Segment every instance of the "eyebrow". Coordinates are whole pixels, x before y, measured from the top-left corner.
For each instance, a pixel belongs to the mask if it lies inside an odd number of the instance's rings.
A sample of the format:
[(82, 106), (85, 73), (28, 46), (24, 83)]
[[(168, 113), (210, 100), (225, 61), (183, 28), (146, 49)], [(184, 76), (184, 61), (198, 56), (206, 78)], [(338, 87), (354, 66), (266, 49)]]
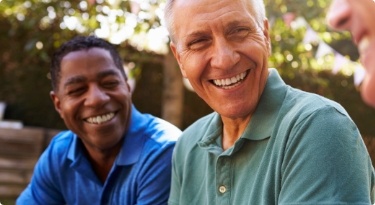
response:
[(207, 36), (207, 33), (209, 32), (201, 31), (193, 31), (195, 32), (189, 33), (185, 36), (185, 39), (196, 38), (196, 37)]
[[(66, 80), (66, 83), (65, 81), (64, 86), (65, 88), (73, 84), (77, 84), (80, 83), (87, 81), (87, 78), (84, 76), (75, 76)], [(112, 69), (110, 70), (108, 70), (98, 73), (96, 78), (99, 79), (106, 78), (104, 77), (111, 76), (119, 76), (119, 73)]]
[(225, 30), (228, 30), (233, 29), (233, 28), (238, 26), (241, 25), (249, 25), (249, 21), (241, 20), (242, 21), (238, 20), (234, 20), (236, 21), (229, 22), (226, 26), (227, 29)]
[(104, 78), (108, 76), (121, 76), (121, 73), (118, 73), (121, 71), (117, 70), (119, 71), (112, 69), (110, 70), (108, 70), (98, 73), (97, 78), (100, 79)]
[[(249, 25), (249, 21), (243, 20), (234, 20), (236, 21), (232, 21), (228, 23), (225, 27), (226, 27), (225, 31), (227, 32), (235, 27), (239, 25)], [(189, 38), (191, 38), (203, 36), (207, 35), (208, 32), (207, 31), (199, 30), (200, 31), (195, 31), (191, 33), (189, 33), (186, 35), (186, 39)]]
[(87, 79), (86, 77), (82, 76), (75, 76), (73, 77), (72, 77), (66, 80), (66, 82), (64, 84), (64, 88), (65, 88), (71, 85), (81, 83), (86, 81)]

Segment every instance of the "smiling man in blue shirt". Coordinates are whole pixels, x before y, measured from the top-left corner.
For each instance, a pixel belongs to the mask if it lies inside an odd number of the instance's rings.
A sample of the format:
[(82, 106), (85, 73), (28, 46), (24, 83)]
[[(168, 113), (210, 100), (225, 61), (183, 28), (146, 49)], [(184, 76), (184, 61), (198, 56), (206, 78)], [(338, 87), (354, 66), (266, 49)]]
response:
[(163, 120), (148, 114), (141, 114), (131, 102), (131, 92), (123, 69), (121, 57), (110, 43), (90, 35), (89, 37), (77, 37), (66, 43), (55, 53), (52, 60), (51, 73), (53, 90), (51, 96), (56, 109), (70, 130), (59, 133), (53, 140), (37, 162), (31, 182), (17, 200), (17, 204), (89, 204), (154, 205), (167, 203), (170, 187), (171, 156), (176, 140), (181, 132), (178, 128)]

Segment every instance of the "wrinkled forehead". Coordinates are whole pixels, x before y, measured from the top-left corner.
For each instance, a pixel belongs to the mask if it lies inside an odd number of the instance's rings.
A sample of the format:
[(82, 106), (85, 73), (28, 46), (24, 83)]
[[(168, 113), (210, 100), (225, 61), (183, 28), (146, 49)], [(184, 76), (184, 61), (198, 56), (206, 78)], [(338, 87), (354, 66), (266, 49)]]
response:
[(178, 28), (183, 25), (202, 22), (204, 23), (219, 19), (234, 18), (252, 17), (256, 16), (248, 8), (247, 4), (245, 0), (223, 0), (219, 1), (213, 0), (191, 0), (187, 1), (179, 0), (174, 7), (174, 14), (173, 18), (175, 22), (175, 28), (179, 29)]
[(215, 19), (225, 15), (229, 17), (228, 13), (233, 13), (233, 15), (246, 15), (255, 19), (261, 26), (265, 16), (263, 11), (264, 9), (264, 5), (262, 0), (219, 0), (221, 1), (213, 0), (175, 0), (172, 10), (173, 15), (168, 18), (173, 18), (175, 29), (179, 27), (181, 23), (185, 24), (190, 22), (188, 21), (200, 21)]
[(252, 0), (219, 0), (221, 1), (213, 0), (175, 0), (173, 4), (173, 9), (175, 13), (179, 13), (186, 10), (200, 11), (203, 8), (207, 9), (203, 11), (206, 11), (204, 12), (210, 11), (212, 12), (218, 9), (218, 5), (220, 9), (221, 8), (227, 7), (231, 7), (234, 5), (240, 5), (248, 10), (251, 8)]
[(244, 0), (223, 0), (219, 1), (215, 0), (191, 0), (187, 1), (179, 0), (174, 7), (175, 12), (173, 17), (174, 23), (174, 31), (177, 36), (185, 35), (189, 32), (195, 32), (192, 30), (200, 30), (203, 28), (222, 26), (226, 26), (232, 22), (248, 22), (248, 24), (257, 24), (256, 16), (248, 7), (248, 1)]

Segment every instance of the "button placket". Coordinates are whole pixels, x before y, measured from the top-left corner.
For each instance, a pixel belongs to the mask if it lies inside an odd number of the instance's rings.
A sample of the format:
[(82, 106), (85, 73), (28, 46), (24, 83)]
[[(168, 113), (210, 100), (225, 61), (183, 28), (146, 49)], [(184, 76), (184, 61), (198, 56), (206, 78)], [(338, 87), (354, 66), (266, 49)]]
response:
[(226, 158), (228, 157), (219, 157), (217, 167), (217, 186), (219, 193), (221, 193), (223, 194), (229, 191), (230, 181), (230, 163), (229, 159)]
[(218, 205), (229, 205), (230, 203), (230, 197), (231, 173), (231, 162), (229, 157), (225, 156), (219, 156), (216, 166), (216, 190), (217, 196), (216, 201)]

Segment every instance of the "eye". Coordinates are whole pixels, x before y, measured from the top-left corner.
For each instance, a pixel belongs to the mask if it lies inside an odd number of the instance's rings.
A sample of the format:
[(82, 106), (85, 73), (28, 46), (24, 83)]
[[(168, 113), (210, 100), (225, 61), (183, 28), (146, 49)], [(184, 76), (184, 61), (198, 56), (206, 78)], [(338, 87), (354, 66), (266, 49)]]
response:
[(234, 29), (228, 34), (231, 36), (238, 38), (245, 38), (251, 31), (251, 29), (247, 27), (239, 27)]
[(68, 90), (67, 94), (71, 96), (78, 96), (85, 92), (85, 89), (87, 88), (83, 87), (77, 87), (69, 89)]
[(189, 45), (187, 45), (189, 49), (194, 50), (198, 50), (203, 48), (209, 44), (210, 43), (210, 39), (208, 38), (197, 38), (199, 39), (192, 40), (192, 41), (187, 44)]
[(103, 87), (106, 88), (113, 88), (119, 85), (121, 83), (117, 80), (106, 80), (108, 81), (104, 81), (102, 84)]

